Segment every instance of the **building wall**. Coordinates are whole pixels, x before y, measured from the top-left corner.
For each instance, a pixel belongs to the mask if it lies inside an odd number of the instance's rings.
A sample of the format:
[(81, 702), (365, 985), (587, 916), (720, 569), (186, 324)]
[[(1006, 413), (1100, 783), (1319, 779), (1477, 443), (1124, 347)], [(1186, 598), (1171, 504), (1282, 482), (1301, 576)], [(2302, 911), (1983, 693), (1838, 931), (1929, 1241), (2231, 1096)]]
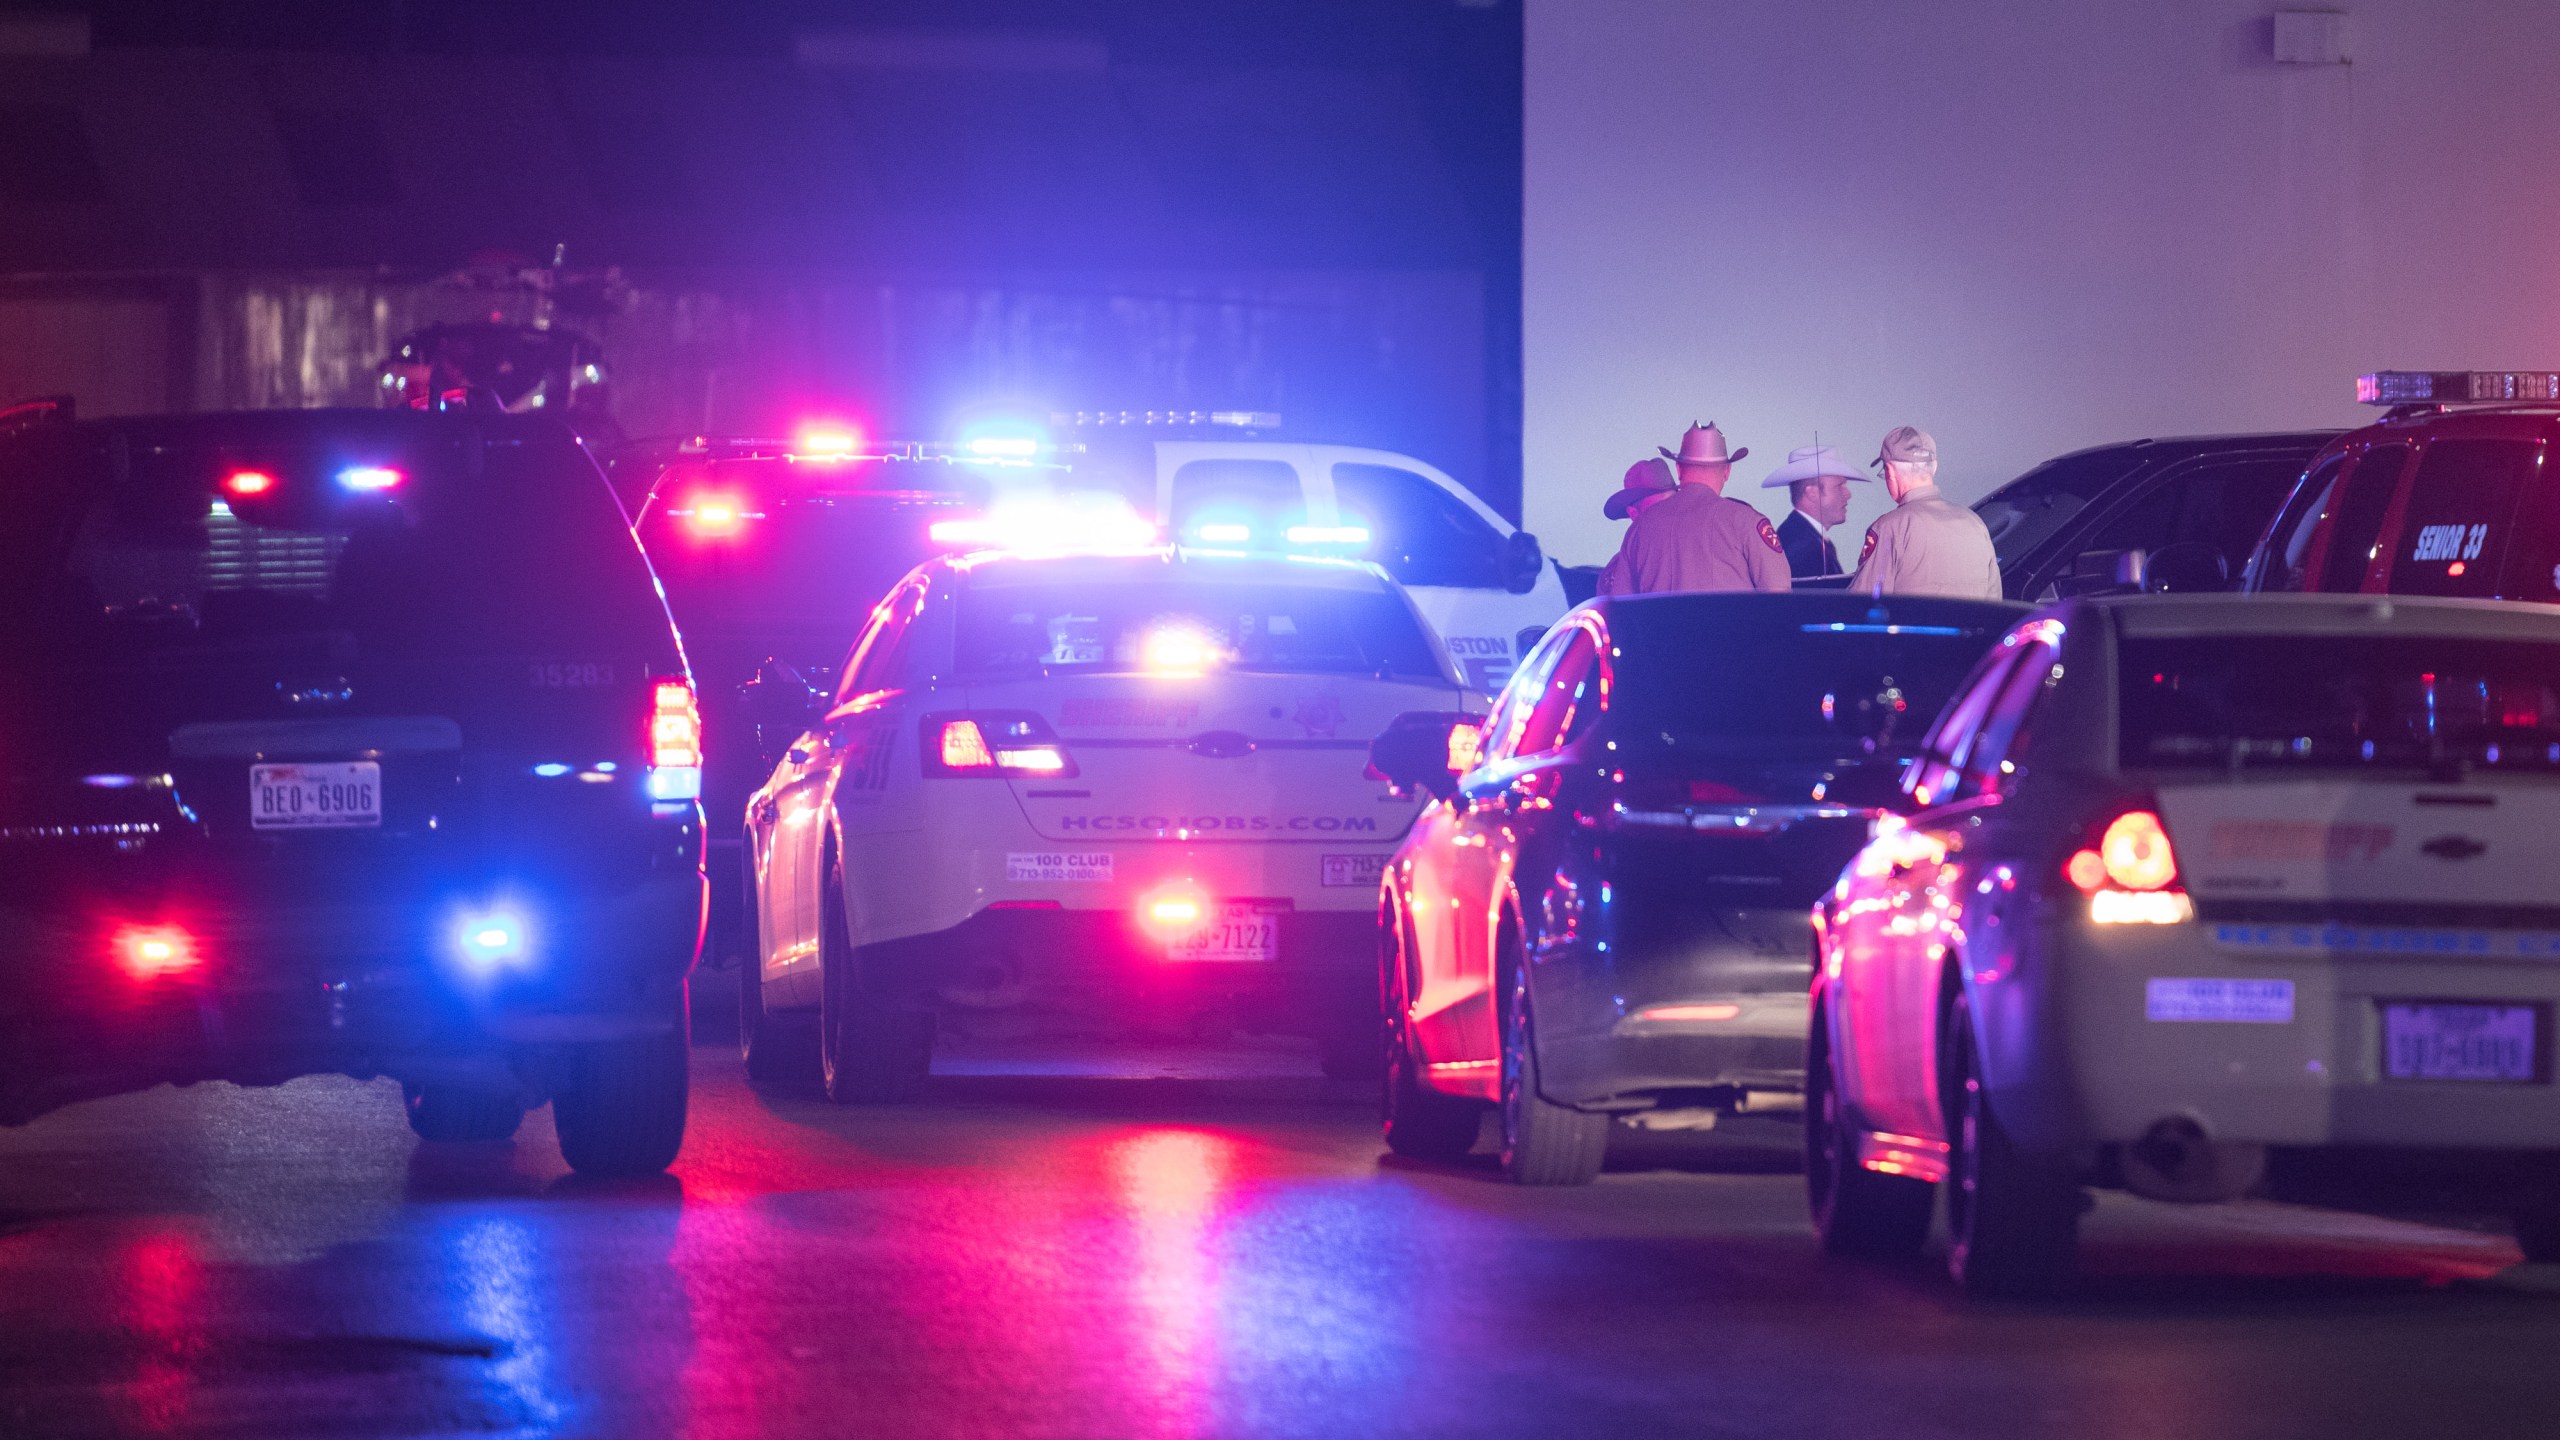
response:
[[(1566, 558), (1598, 559), (1617, 542), (1598, 505), (1626, 465), (1706, 418), (1752, 449), (1736, 489), (1783, 515), (1784, 491), (1745, 490), (1818, 432), (1865, 463), (1889, 426), (1916, 422), (1940, 439), (1945, 487), (1966, 501), (2058, 452), (2128, 438), (2356, 423), (2352, 377), (2371, 368), (2560, 367), (2559, 83), (2560, 7), (2545, 0), (2366, 0), (2346, 4), (2346, 65), (2276, 65), (2266, 0), (2071, 0), (1530, 0), (1527, 17), (1524, 353), (1526, 518)], [(1859, 487), (1843, 549), (1886, 503), (1876, 487)]]

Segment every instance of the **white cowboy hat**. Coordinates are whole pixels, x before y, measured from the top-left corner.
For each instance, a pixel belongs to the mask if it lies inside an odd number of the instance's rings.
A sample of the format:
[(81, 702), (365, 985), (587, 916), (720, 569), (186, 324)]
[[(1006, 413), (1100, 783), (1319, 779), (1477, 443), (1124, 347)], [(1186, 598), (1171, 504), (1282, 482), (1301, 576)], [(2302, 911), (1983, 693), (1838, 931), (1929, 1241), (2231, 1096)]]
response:
[(1658, 446), (1661, 456), (1678, 464), (1729, 464), (1738, 462), (1750, 453), (1748, 446), (1726, 454), (1726, 439), (1713, 421), (1694, 424), (1685, 432), (1678, 451)]
[(1818, 445), (1798, 448), (1789, 453), (1788, 463), (1772, 473), (1762, 484), (1761, 488), (1772, 489), (1825, 476), (1833, 476), (1852, 481), (1868, 481), (1873, 478), (1848, 466), (1835, 447)]

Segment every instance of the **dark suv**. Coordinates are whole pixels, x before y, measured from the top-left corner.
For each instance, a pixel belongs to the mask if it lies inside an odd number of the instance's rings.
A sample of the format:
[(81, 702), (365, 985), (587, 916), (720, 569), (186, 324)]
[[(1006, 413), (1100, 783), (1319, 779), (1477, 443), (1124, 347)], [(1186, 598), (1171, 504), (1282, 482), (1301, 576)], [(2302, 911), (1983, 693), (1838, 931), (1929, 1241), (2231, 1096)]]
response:
[(2133, 588), (2136, 571), (2147, 574), (2156, 589), (2205, 590), (2225, 588), (2238, 576), (2251, 548), (2314, 454), (2339, 432), (2312, 431), (2209, 437), (2146, 439), (2096, 447), (2055, 458), (1997, 489), (1973, 507), (1990, 527), (2008, 598), (2037, 602), (2108, 589)]
[(600, 470), (557, 422), (490, 412), (287, 411), (86, 421), (20, 415), (0, 445), (0, 855), (0, 1121), (18, 1123), (82, 1097), (213, 1078), (260, 1085), (318, 1072), (398, 1078), (413, 1128), (427, 1139), (499, 1139), (548, 1098), (565, 1158), (582, 1173), (651, 1173), (673, 1161), (686, 1121), (685, 987), (703, 916), (700, 725), (681, 651), (649, 568)]
[(2379, 422), (2342, 435), (2322, 450), (2278, 513), (2249, 562), (2243, 588), (2259, 592), (2330, 592), (2450, 596), (2560, 602), (2560, 485), (2549, 471), (2555, 446), (2560, 446), (2560, 374), (2521, 372), (2384, 372), (2361, 377), (2359, 399), (2390, 408)]

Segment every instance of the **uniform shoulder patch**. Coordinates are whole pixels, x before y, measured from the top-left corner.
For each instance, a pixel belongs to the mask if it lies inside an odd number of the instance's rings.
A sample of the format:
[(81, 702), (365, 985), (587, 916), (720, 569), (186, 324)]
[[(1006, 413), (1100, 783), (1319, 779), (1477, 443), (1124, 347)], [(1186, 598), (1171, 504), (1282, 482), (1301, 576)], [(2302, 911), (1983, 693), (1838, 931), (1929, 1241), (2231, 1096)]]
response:
[(1764, 515), (1757, 518), (1757, 530), (1760, 538), (1771, 550), (1783, 556), (1785, 552), (1782, 543), (1770, 521)]
[(1866, 530), (1859, 555), (1859, 564), (1863, 565), (1873, 555), (1878, 543), (1878, 527), (1882, 524), (1880, 520), (1871, 524)]

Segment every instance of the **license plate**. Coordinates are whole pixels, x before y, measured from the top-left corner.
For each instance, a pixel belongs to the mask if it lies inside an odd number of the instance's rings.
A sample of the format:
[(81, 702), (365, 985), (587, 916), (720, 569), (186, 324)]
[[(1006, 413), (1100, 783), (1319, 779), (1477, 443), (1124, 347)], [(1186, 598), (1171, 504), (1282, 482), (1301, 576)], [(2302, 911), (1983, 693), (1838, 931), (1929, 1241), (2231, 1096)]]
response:
[(251, 767), (250, 811), (253, 828), (263, 830), (379, 827), (381, 820), (381, 784), (379, 762), (362, 761), (309, 764), (256, 764)]
[(2532, 1005), (2425, 1002), (2388, 1002), (2383, 1005), (2384, 1074), (2390, 1079), (2510, 1082), (2532, 1083), (2539, 1078), (2538, 1008)]
[(1320, 858), (1320, 884), (1325, 887), (1353, 887), (1374, 888), (1378, 883), (1388, 859), (1385, 855), (1328, 855)]
[(1168, 944), (1168, 959), (1176, 962), (1251, 963), (1277, 960), (1280, 907), (1254, 902), (1228, 902), (1217, 905), (1211, 919), (1197, 930)]

